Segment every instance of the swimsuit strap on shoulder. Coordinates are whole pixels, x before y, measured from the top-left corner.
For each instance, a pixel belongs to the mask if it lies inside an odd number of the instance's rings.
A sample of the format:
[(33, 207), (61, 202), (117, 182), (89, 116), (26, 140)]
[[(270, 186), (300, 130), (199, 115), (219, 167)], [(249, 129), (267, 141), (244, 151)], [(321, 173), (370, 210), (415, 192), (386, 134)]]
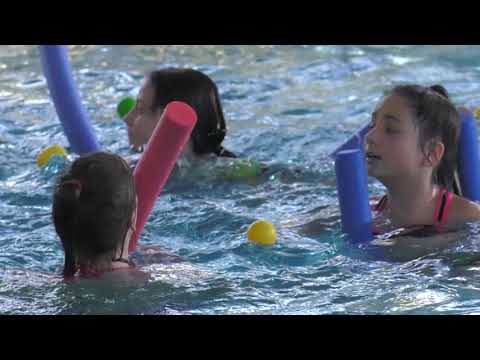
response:
[(438, 231), (442, 231), (445, 224), (446, 224), (448, 217), (449, 208), (451, 204), (453, 197), (452, 193), (445, 189), (441, 189), (438, 196), (437, 204), (435, 209), (434, 220), (434, 226)]

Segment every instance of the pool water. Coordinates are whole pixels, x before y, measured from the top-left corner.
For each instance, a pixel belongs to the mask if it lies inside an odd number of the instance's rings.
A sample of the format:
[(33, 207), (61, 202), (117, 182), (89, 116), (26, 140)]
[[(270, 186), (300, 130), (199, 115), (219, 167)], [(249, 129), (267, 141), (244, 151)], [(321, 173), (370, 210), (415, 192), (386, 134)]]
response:
[[(34, 46), (0, 46), (0, 314), (473, 314), (480, 313), (480, 227), (473, 223), (454, 235), (455, 239), (445, 248), (416, 253), (401, 260), (378, 258), (365, 248), (350, 245), (341, 232), (333, 163), (327, 154), (367, 121), (382, 92), (394, 84), (405, 82), (445, 85), (455, 102), (472, 108), (478, 106), (477, 95), (480, 91), (480, 46), (206, 46), (69, 46), (71, 60), (84, 103), (100, 141), (107, 150), (129, 156), (126, 128), (115, 116), (115, 107), (123, 96), (137, 94), (144, 73), (157, 67), (178, 66), (196, 68), (209, 74), (218, 84), (229, 130), (225, 146), (242, 157), (259, 160), (269, 168), (262, 176), (250, 180), (228, 181), (209, 176), (209, 165), (180, 172), (171, 177), (152, 213), (140, 243), (158, 245), (185, 261), (147, 264), (145, 273), (109, 274), (100, 279), (66, 283), (60, 277), (63, 264), (63, 253), (51, 221), (52, 191), (56, 176), (37, 168), (35, 158), (40, 150), (54, 143), (67, 144), (49, 96), (40, 66), (38, 49)], [(261, 218), (274, 222), (278, 233), (278, 243), (270, 248), (253, 245), (246, 240), (246, 231), (251, 222)], [(370, 184), (372, 193), (381, 193), (382, 187), (373, 180)]]

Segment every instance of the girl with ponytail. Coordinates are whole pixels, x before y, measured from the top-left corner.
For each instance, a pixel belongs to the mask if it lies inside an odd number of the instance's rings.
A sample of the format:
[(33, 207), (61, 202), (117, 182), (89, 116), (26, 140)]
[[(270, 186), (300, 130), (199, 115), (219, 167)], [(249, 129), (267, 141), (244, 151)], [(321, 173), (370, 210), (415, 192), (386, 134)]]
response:
[(133, 264), (128, 259), (128, 245), (135, 226), (136, 216), (136, 191), (133, 177), (130, 169), (126, 162), (119, 156), (105, 152), (97, 152), (80, 157), (73, 162), (67, 173), (60, 177), (54, 192), (52, 213), (55, 229), (61, 240), (65, 254), (64, 277), (71, 277), (77, 274), (84, 275), (99, 274), (113, 270), (133, 268)]
[(375, 232), (380, 233), (396, 228), (405, 228), (404, 234), (419, 230), (424, 234), (425, 227), (439, 233), (467, 222), (480, 220), (480, 206), (462, 197), (457, 174), (457, 151), (460, 128), (460, 115), (443, 86), (437, 85), (426, 87), (415, 85), (400, 85), (387, 92), (373, 113), (369, 132), (366, 136), (365, 150), (368, 173), (386, 186), (387, 192), (374, 207), (375, 216)]

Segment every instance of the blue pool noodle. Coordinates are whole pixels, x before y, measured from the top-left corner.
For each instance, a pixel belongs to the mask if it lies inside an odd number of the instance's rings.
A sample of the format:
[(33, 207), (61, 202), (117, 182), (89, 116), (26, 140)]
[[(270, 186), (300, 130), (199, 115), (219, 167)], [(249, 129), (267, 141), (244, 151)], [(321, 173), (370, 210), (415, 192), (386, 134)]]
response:
[(364, 242), (372, 240), (373, 236), (371, 227), (372, 223), (372, 217), (369, 203), (368, 184), (367, 173), (364, 154), (362, 150), (357, 149), (339, 151), (336, 155), (335, 164), (337, 187), (341, 213), (342, 229), (345, 233), (349, 235), (350, 240), (356, 243)]
[(49, 88), (50, 94), (55, 106), (57, 114), (62, 124), (66, 136), (73, 151), (78, 154), (83, 154), (100, 150), (100, 148), (83, 106), (76, 86), (72, 74), (67, 48), (62, 45), (40, 45), (40, 54), (43, 71), (45, 77)]
[(365, 137), (369, 130), (369, 124), (367, 124), (359, 130), (353, 135), (345, 142), (341, 145), (333, 152), (329, 155), (334, 158), (341, 151), (352, 149), (361, 149), (363, 152), (364, 145), (364, 141)]
[(480, 155), (479, 151), (477, 130), (475, 118), (471, 112), (461, 112), (461, 127), (460, 138), (458, 148), (458, 171), (463, 194), (463, 196), (473, 201), (480, 202)]

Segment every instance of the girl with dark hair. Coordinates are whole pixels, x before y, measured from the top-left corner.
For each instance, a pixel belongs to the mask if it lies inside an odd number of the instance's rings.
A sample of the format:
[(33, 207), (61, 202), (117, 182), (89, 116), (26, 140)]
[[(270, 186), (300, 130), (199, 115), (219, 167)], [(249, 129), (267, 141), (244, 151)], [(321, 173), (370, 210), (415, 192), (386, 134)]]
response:
[(223, 112), (217, 87), (213, 81), (206, 75), (193, 69), (178, 69), (170, 68), (151, 72), (146, 77), (137, 99), (136, 105), (124, 119), (128, 129), (129, 143), (133, 149), (140, 151), (148, 141), (154, 130), (166, 105), (173, 101), (182, 101), (191, 106), (196, 112), (198, 120), (185, 149), (182, 156), (192, 159), (214, 154), (219, 157), (228, 157), (235, 158), (236, 156), (222, 146), (227, 130)]
[(110, 153), (98, 152), (83, 156), (75, 160), (67, 173), (60, 178), (54, 192), (52, 213), (55, 229), (61, 240), (65, 253), (64, 276), (69, 277), (73, 276), (78, 272), (83, 275), (97, 274), (108, 271), (131, 268), (133, 264), (128, 260), (128, 245), (135, 226), (136, 216), (136, 191), (133, 177), (128, 165), (121, 157)]
[(457, 149), (460, 127), (460, 117), (458, 111), (450, 100), (447, 91), (440, 85), (429, 87), (414, 85), (401, 85), (389, 91), (373, 112), (371, 126), (366, 138), (366, 157), (368, 173), (386, 186), (387, 192), (374, 207), (376, 233), (383, 233), (393, 228), (402, 228), (407, 229), (402, 234), (429, 229), (434, 232), (442, 232), (466, 222), (480, 220), (480, 206), (460, 196), (456, 172)]
[(171, 264), (183, 261), (179, 256), (165, 252), (161, 247), (154, 245), (138, 246), (134, 256), (137, 266), (129, 259), (129, 243), (135, 229), (137, 209), (137, 198), (135, 184), (132, 172), (125, 160), (119, 156), (108, 152), (96, 152), (79, 157), (72, 164), (67, 172), (59, 178), (54, 192), (52, 213), (55, 229), (62, 243), (65, 255), (63, 276), (69, 278), (77, 275), (84, 276), (96, 276), (110, 271), (139, 269), (143, 266), (155, 263)]

